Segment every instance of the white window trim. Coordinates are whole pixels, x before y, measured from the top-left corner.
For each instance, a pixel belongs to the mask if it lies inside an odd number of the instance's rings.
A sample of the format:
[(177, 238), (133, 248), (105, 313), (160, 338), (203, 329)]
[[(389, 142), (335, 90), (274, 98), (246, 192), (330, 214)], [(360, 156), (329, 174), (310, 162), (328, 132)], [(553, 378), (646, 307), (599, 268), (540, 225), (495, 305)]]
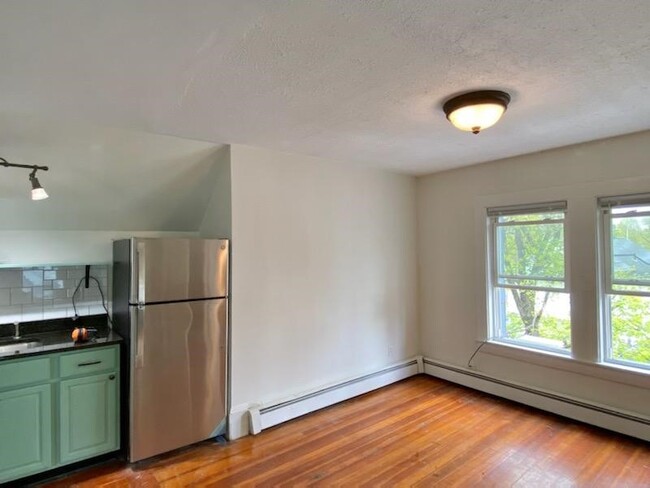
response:
[[(553, 368), (559, 372), (579, 374), (594, 378), (650, 388), (650, 371), (631, 367), (603, 362), (600, 353), (602, 347), (599, 326), (600, 322), (598, 301), (600, 281), (598, 275), (598, 267), (594, 265), (599, 257), (599, 242), (596, 236), (599, 231), (597, 204), (598, 197), (615, 194), (621, 195), (644, 194), (650, 190), (650, 175), (637, 175), (633, 177), (602, 180), (597, 179), (577, 184), (540, 187), (517, 191), (505, 189), (495, 193), (476, 195), (474, 199), (474, 259), (477, 264), (475, 314), (476, 320), (474, 342), (468, 353), (467, 361), (478, 346), (483, 344), (472, 367), (481, 372), (481, 354), (486, 356), (488, 372), (511, 367), (505, 360), (510, 359), (542, 368)], [(571, 211), (566, 215), (569, 240), (577, 249), (568, 248), (571, 276), (579, 276), (581, 280), (571, 285), (572, 299), (577, 298), (576, 306), (572, 303), (572, 355), (559, 357), (556, 353), (529, 349), (504, 343), (490, 342), (488, 315), (490, 289), (488, 285), (489, 269), (486, 249), (489, 244), (486, 229), (486, 208), (510, 205), (520, 206), (537, 201), (566, 200)], [(584, 255), (592, 255), (594, 260), (585, 260)], [(585, 238), (585, 228), (590, 231), (589, 237)], [(580, 248), (580, 254), (574, 257), (575, 250)]]
[[(598, 263), (598, 297), (599, 363), (606, 365), (611, 365), (650, 373), (650, 364), (646, 364), (612, 358), (610, 354), (612, 342), (610, 318), (611, 318), (610, 304), (612, 295), (621, 295), (650, 297), (650, 292), (622, 290), (613, 290), (614, 281), (612, 275), (611, 250), (611, 225), (612, 213), (607, 210), (612, 207), (629, 205), (650, 204), (650, 194), (634, 194), (611, 197), (602, 197), (597, 199), (598, 225), (597, 235)], [(642, 212), (634, 216), (647, 216), (650, 212)]]
[(499, 341), (488, 342), (481, 348), (481, 352), (486, 354), (562, 371), (579, 374), (600, 379), (642, 388), (650, 388), (650, 376), (647, 370), (617, 363), (592, 362), (580, 360), (556, 351), (547, 351), (535, 348), (535, 349)]
[[(501, 336), (501, 328), (497, 316), (496, 295), (499, 289), (522, 289), (540, 291), (547, 291), (553, 293), (566, 293), (570, 295), (570, 270), (568, 231), (568, 204), (566, 200), (534, 204), (512, 205), (504, 207), (487, 208), (484, 215), (487, 215), (484, 255), (486, 259), (487, 278), (486, 282), (487, 294), (487, 341), (491, 343), (502, 344), (527, 350), (534, 350), (554, 355), (571, 356), (571, 349), (567, 350), (538, 344), (533, 344), (526, 341), (506, 338)], [(515, 285), (500, 283), (498, 279), (504, 277), (498, 273), (498, 252), (497, 231), (499, 227), (515, 225), (538, 225), (563, 223), (564, 251), (564, 276), (553, 280), (544, 277), (543, 281), (563, 281), (564, 285), (562, 288), (524, 285)], [(553, 212), (563, 212), (564, 216), (562, 219), (547, 219), (531, 221), (498, 223), (498, 218), (502, 216), (515, 215), (527, 215), (537, 213), (550, 213)]]

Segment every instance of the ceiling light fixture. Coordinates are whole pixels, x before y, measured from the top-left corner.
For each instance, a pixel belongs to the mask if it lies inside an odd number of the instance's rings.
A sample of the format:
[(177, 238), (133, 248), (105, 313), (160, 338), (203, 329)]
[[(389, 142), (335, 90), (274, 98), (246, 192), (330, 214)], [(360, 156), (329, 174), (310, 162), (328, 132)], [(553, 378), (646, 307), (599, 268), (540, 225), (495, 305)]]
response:
[(48, 194), (42, 186), (36, 176), (37, 170), (46, 171), (50, 169), (46, 166), (26, 165), (10, 163), (3, 158), (0, 157), (0, 166), (30, 169), (32, 170), (28, 177), (32, 187), (31, 194), (31, 200), (42, 200), (48, 198)]
[(509, 94), (503, 91), (489, 90), (483, 90), (463, 94), (452, 98), (446, 101), (443, 106), (443, 110), (448, 120), (457, 128), (464, 131), (470, 131), (477, 135), (482, 130), (495, 125), (506, 110), (511, 98)]

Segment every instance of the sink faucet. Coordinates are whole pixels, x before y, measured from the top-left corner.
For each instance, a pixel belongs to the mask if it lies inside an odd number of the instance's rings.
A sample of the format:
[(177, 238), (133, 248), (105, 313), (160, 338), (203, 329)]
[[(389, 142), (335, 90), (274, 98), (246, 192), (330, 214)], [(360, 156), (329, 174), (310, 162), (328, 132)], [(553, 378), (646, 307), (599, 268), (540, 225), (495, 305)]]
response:
[(15, 330), (14, 339), (20, 339), (20, 324), (19, 322), (15, 322), (14, 324)]

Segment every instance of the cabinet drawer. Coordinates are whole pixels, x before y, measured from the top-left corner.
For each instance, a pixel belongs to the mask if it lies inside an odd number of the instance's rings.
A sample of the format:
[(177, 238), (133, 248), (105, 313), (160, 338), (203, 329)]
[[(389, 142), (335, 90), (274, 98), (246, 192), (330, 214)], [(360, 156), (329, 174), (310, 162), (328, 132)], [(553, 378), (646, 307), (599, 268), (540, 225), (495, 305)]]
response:
[(60, 357), (60, 374), (61, 378), (90, 373), (100, 371), (113, 370), (118, 368), (117, 353), (118, 348), (114, 346), (106, 348), (95, 348), (85, 351), (65, 354)]
[(32, 359), (19, 359), (0, 362), (0, 389), (10, 388), (40, 382), (48, 381), (51, 377), (51, 361), (50, 357), (41, 357)]

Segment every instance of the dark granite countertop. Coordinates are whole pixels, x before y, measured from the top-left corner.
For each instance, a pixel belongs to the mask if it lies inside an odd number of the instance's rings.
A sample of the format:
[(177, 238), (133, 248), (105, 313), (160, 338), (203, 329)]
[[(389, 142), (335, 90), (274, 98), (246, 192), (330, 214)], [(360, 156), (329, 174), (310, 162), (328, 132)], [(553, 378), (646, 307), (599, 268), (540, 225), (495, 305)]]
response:
[[(109, 328), (107, 315), (100, 315), (79, 317), (75, 322), (71, 319), (61, 319), (24, 323), (20, 327), (20, 338), (24, 341), (31, 340), (41, 342), (36, 346), (17, 353), (11, 351), (0, 354), (0, 361), (37, 355), (69, 350), (103, 346), (119, 343), (123, 340), (121, 336)], [(92, 339), (82, 343), (75, 343), (71, 338), (72, 330), (76, 327), (93, 328), (97, 330)], [(0, 345), (5, 341), (11, 341), (14, 333), (14, 324), (0, 325)]]

